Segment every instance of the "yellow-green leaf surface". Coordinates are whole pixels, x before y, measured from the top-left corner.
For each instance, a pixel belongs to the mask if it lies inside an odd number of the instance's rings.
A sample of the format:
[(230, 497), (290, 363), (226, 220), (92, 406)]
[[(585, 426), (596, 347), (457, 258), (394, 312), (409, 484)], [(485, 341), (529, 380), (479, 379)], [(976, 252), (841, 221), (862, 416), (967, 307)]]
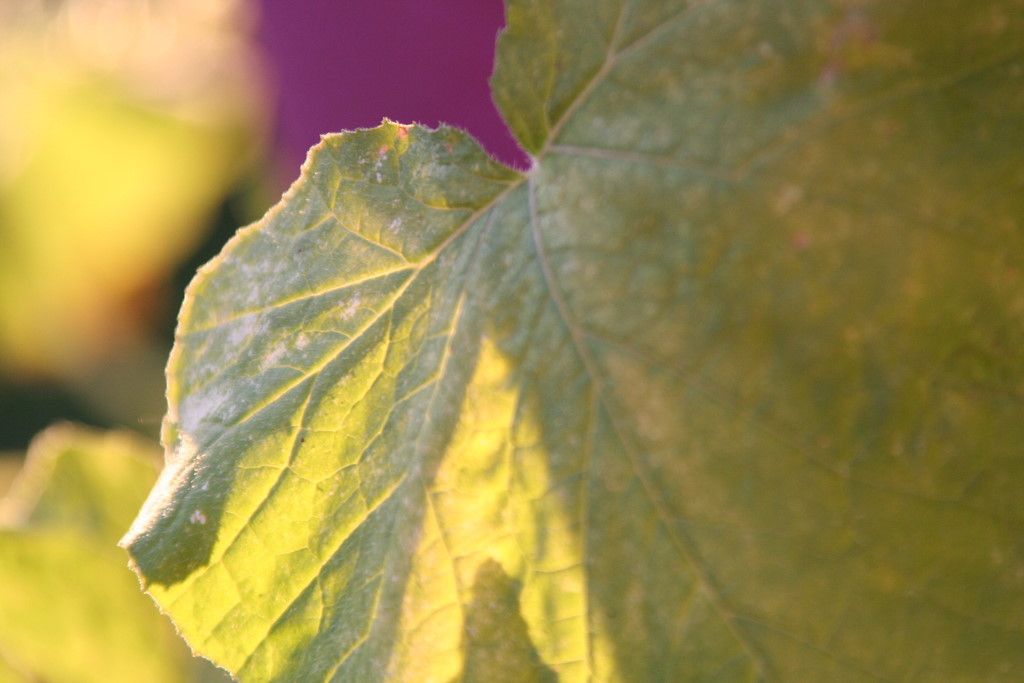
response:
[(126, 554), (115, 545), (158, 476), (159, 450), (155, 444), (124, 432), (99, 432), (71, 425), (57, 425), (34, 439), (24, 468), (0, 504), (0, 681), (29, 681), (118, 683), (194, 680), (195, 664), (169, 623), (138, 590), (138, 582), (126, 566)]
[(195, 648), (247, 680), (580, 681), (1015, 681), (1024, 676), (1024, 10), (1019, 0), (850, 2), (824, 1), (511, 0), (493, 81), (496, 102), (535, 163), (522, 175), (492, 162), (463, 132), (394, 125), (325, 137), (282, 202), (261, 222), (244, 230), (191, 285), (169, 366), (168, 467), (125, 542), (147, 587)]

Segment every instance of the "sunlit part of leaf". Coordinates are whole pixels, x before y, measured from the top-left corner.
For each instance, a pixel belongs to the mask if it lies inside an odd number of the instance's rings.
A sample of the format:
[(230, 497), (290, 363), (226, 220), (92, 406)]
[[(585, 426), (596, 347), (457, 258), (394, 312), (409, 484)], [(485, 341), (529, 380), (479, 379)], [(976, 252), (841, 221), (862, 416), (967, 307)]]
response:
[(150, 590), (195, 647), (247, 680), (717, 680), (1017, 680), (1024, 669), (1024, 502), (1024, 281), (1024, 19), (1017, 2), (713, 2), (511, 1), (493, 81), (496, 101), (536, 165), (522, 177), (493, 164), (462, 134), (393, 125), (330, 137), (313, 150), (299, 181), (264, 221), (243, 231), (189, 289), (169, 370), (168, 467), (125, 543)]
[[(328, 137), (312, 152), (305, 174), (263, 224), (245, 230), (192, 285), (171, 366), (179, 370), (168, 391), (172, 405), (164, 436), (173, 449), (160, 482), (126, 542), (154, 596), (180, 613), (196, 615), (177, 621), (195, 649), (228, 664), (243, 677), (306, 676), (341, 663), (337, 655), (366, 640), (381, 592), (402, 583), (387, 580), (382, 568), (393, 561), (405, 574), (419, 529), (423, 492), (450, 433), (458, 402), (446, 396), (465, 384), (473, 362), (449, 367), (447, 360), (476, 342), (459, 340), (457, 323), (466, 304), (466, 274), (473, 271), (481, 236), (468, 232), (520, 176), (488, 159), (476, 143), (451, 128), (433, 132), (389, 123), (375, 130)], [(390, 634), (375, 636), (343, 673), (385, 667)], [(278, 637), (312, 651), (308, 659), (283, 660), (276, 655)], [(270, 251), (284, 257), (274, 274), (253, 271), (253, 257)], [(253, 557), (262, 557), (282, 569), (271, 574), (247, 570)], [(232, 272), (247, 285), (224, 289), (220, 273)], [(385, 606), (398, 616), (400, 594), (388, 597)], [(179, 535), (173, 550), (165, 544), (170, 534)], [(285, 610), (303, 616), (280, 621)], [(352, 544), (370, 544), (349, 554)], [(218, 341), (233, 339), (231, 349)]]
[[(70, 425), (58, 425), (41, 434), (32, 444), (24, 469), (0, 504), (0, 656), (0, 679), (92, 682), (193, 681), (197, 669), (169, 623), (138, 590), (137, 581), (126, 568), (125, 554), (114, 545), (156, 479), (159, 454), (157, 445), (124, 432), (102, 433)], [(5, 666), (10, 669), (10, 678), (3, 677)]]

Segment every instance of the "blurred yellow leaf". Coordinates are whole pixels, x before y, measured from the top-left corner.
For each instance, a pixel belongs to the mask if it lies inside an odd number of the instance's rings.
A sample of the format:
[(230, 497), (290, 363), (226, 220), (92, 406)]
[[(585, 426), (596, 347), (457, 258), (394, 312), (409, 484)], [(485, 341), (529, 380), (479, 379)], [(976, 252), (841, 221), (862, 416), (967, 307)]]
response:
[(64, 423), (46, 430), (33, 441), (26, 464), (7, 495), (0, 502), (0, 680), (34, 680), (114, 683), (120, 681), (161, 681), (214, 680), (214, 667), (193, 658), (170, 624), (139, 590), (137, 582), (126, 566), (127, 556), (114, 545), (157, 476), (161, 449), (154, 443), (127, 432), (102, 432)]
[(245, 7), (235, 0), (174, 2), (166, 1), (67, 0), (56, 3), (36, 3), (0, 10), (0, 222), (0, 370), (12, 375), (81, 376), (99, 357), (110, 353), (137, 332), (140, 300), (197, 244), (209, 212), (251, 158), (261, 111), (257, 74), (245, 33)]

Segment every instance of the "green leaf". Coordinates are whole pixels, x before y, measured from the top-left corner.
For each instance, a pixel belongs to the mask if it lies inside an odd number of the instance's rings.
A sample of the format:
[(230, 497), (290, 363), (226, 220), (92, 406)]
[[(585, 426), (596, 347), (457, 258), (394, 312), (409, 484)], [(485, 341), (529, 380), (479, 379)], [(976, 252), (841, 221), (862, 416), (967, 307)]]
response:
[(138, 591), (138, 582), (126, 566), (126, 556), (115, 544), (156, 480), (159, 451), (156, 445), (125, 432), (99, 432), (64, 423), (46, 430), (33, 441), (25, 466), (0, 505), (0, 680), (91, 682), (177, 681), (196, 680), (191, 656), (166, 619), (154, 610), (150, 600)]
[(325, 137), (312, 151), (299, 180), (263, 221), (242, 231), (189, 288), (169, 369), (166, 470), (125, 542), (147, 587), (195, 648), (247, 680), (1017, 680), (1024, 671), (1024, 498), (1024, 173), (1024, 18), (1017, 1), (720, 2), (512, 0), (493, 78), (496, 101), (536, 164), (523, 175), (496, 165), (462, 132), (395, 125)]

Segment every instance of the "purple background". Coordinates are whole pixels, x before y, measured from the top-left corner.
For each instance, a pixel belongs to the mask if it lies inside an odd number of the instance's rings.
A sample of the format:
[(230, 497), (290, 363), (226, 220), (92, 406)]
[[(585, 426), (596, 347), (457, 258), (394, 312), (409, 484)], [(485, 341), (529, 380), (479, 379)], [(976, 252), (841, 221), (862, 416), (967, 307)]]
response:
[(495, 38), (504, 21), (503, 0), (259, 0), (260, 16), (257, 38), (267, 58), (275, 108), (272, 145), (281, 173), (290, 181), (295, 177), (309, 147), (317, 143), (321, 134), (346, 129), (377, 126), (384, 117), (403, 123), (419, 122), (433, 127), (442, 122), (468, 129), (497, 159), (526, 169), (528, 161), (507, 129), (492, 102), (487, 81), (493, 68)]

